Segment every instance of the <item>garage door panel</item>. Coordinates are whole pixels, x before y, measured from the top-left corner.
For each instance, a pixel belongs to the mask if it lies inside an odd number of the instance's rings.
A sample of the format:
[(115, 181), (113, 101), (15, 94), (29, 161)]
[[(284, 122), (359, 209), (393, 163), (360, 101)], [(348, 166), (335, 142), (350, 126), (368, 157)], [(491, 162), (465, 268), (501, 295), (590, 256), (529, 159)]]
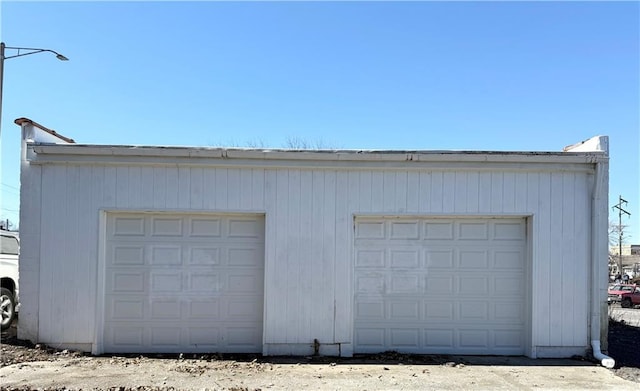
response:
[(113, 345), (119, 347), (135, 347), (143, 345), (144, 341), (144, 327), (140, 327), (122, 326), (115, 324), (110, 330), (110, 334), (109, 336), (111, 340)]
[(164, 326), (160, 326), (156, 327), (149, 327), (150, 339), (149, 344), (157, 348), (171, 348), (168, 350), (173, 350), (181, 345), (181, 334), (182, 328), (179, 326), (170, 327)]
[(361, 301), (356, 304), (356, 318), (367, 320), (381, 320), (385, 319), (385, 303), (382, 301)]
[(458, 304), (458, 320), (465, 321), (471, 321), (475, 322), (486, 321), (489, 319), (489, 303), (482, 301), (465, 301)]
[(360, 268), (383, 268), (385, 265), (385, 251), (383, 250), (358, 249), (356, 252), (356, 266)]
[(389, 290), (384, 293), (394, 294), (401, 293), (399, 294), (410, 293), (419, 293), (421, 289), (420, 286), (420, 280), (419, 276), (415, 275), (410, 275), (405, 272), (396, 272), (390, 278)]
[(420, 251), (415, 249), (407, 248), (405, 249), (395, 249), (389, 250), (390, 256), (390, 267), (393, 269), (405, 269), (409, 268), (412, 270), (414, 270), (420, 266)]
[(475, 329), (464, 329), (458, 330), (459, 347), (465, 349), (476, 349), (487, 350), (489, 347), (489, 331), (485, 330), (480, 330), (473, 328)]
[(495, 330), (494, 333), (495, 342), (495, 346), (501, 348), (505, 348), (517, 350), (520, 349), (521, 342), (524, 337), (522, 330)]
[(263, 291), (263, 283), (262, 279), (258, 276), (253, 274), (245, 273), (237, 273), (228, 275), (228, 284), (226, 288), (227, 292), (238, 293), (257, 293)]
[(262, 332), (264, 269), (264, 218), (254, 216), (204, 216), (140, 214), (124, 216), (108, 215), (106, 249), (104, 351), (109, 352), (234, 352), (242, 353), (262, 351)]
[(153, 265), (174, 265), (174, 266), (182, 264), (182, 250), (181, 246), (177, 245), (173, 245), (169, 246), (165, 245), (155, 245), (150, 247), (150, 252), (151, 256), (149, 264)]
[(431, 329), (425, 330), (424, 335), (424, 346), (428, 349), (443, 349), (437, 351), (447, 351), (453, 349), (454, 345), (454, 331), (450, 329), (439, 329), (435, 328)]
[(220, 311), (220, 300), (216, 299), (192, 299), (187, 301), (188, 305), (186, 307), (188, 311), (186, 315), (189, 319), (200, 320), (206, 319), (213, 320), (222, 318)]
[(218, 265), (221, 263), (220, 256), (220, 248), (211, 246), (204, 247), (204, 246), (195, 246), (190, 249), (188, 258), (190, 265), (194, 265), (209, 266)]
[(218, 273), (213, 272), (209, 272), (197, 271), (198, 272), (189, 273), (188, 278), (188, 293), (199, 293), (203, 294), (207, 293), (212, 294), (221, 291), (222, 289), (220, 285), (220, 277)]
[(110, 234), (114, 236), (124, 236), (128, 237), (133, 236), (145, 236), (145, 222), (144, 218), (138, 217), (116, 217), (111, 225), (112, 229), (110, 230)]
[(425, 320), (433, 321), (450, 322), (454, 320), (454, 303), (445, 301), (429, 302), (427, 301), (424, 305)]
[(394, 349), (403, 348), (416, 348), (420, 345), (419, 340), (420, 329), (416, 328), (394, 328), (389, 330), (389, 344), (390, 348)]
[(361, 348), (363, 352), (382, 351), (378, 349), (385, 349), (385, 328), (378, 328), (363, 327), (356, 329), (355, 338), (356, 345)]
[(517, 241), (521, 242), (526, 235), (526, 226), (523, 224), (515, 222), (495, 222), (494, 226), (493, 237), (494, 240)]
[(474, 241), (483, 241), (487, 240), (489, 236), (488, 231), (488, 223), (484, 222), (458, 222), (457, 225), (457, 237), (458, 241), (462, 242), (471, 240)]
[(435, 249), (430, 246), (425, 246), (425, 264), (427, 268), (432, 269), (452, 269), (454, 266), (454, 251), (451, 249)]
[(412, 221), (394, 222), (390, 222), (390, 227), (389, 231), (390, 239), (394, 240), (401, 239), (419, 239), (419, 223), (416, 221)]
[(228, 238), (249, 238), (258, 239), (262, 237), (263, 233), (258, 224), (257, 225), (257, 220), (251, 219), (239, 219), (231, 218), (228, 222)]
[(193, 325), (186, 330), (187, 340), (187, 344), (190, 346), (197, 346), (204, 349), (210, 349), (210, 351), (217, 351), (219, 347), (218, 341), (220, 340), (220, 329), (216, 327), (206, 326), (201, 326)]
[(385, 292), (385, 276), (381, 273), (370, 273), (364, 273), (356, 277), (356, 292), (361, 293), (377, 293), (381, 294)]
[(472, 297), (480, 295), (485, 295), (485, 296), (489, 294), (490, 278), (489, 276), (477, 276), (473, 274), (462, 276), (457, 276), (456, 279), (455, 289), (457, 294), (463, 296)]
[(254, 267), (259, 265), (262, 261), (263, 255), (255, 248), (249, 247), (245, 248), (241, 247), (234, 247), (228, 249), (228, 265), (233, 266), (245, 266)]
[(249, 296), (244, 298), (234, 298), (228, 300), (227, 307), (226, 317), (231, 320), (254, 320), (262, 316), (262, 307), (258, 303), (255, 297)]
[(144, 246), (111, 246), (111, 251), (109, 255), (112, 256), (113, 261), (112, 262), (113, 265), (124, 266), (128, 265), (135, 266), (144, 265), (145, 262), (144, 257)]
[(176, 299), (167, 298), (165, 299), (152, 299), (149, 304), (150, 308), (150, 319), (159, 321), (162, 320), (179, 320), (182, 318), (181, 307), (181, 302)]
[(392, 328), (359, 328), (354, 335), (354, 339), (358, 347), (359, 352), (379, 352), (383, 350), (392, 350), (417, 353), (437, 353), (486, 354), (487, 349), (499, 349), (504, 354), (521, 354), (523, 334), (522, 330), (503, 330), (499, 329), (493, 330), (480, 330), (473, 328), (462, 328), (454, 329), (433, 327), (425, 330), (421, 325), (414, 327)]
[(145, 291), (146, 287), (145, 280), (146, 282), (146, 274), (144, 271), (128, 270), (124, 271), (110, 270), (107, 273), (107, 286), (114, 292), (137, 292), (141, 293)]
[(181, 292), (183, 289), (182, 279), (183, 275), (181, 272), (167, 271), (162, 271), (160, 272), (150, 272), (150, 287), (149, 291), (153, 294), (154, 293), (174, 293)]
[(221, 219), (211, 218), (192, 218), (189, 225), (190, 229), (189, 232), (189, 236), (194, 237), (200, 237), (217, 238), (221, 237)]
[(448, 297), (454, 293), (454, 277), (449, 274), (435, 273), (430, 273), (429, 276), (425, 277), (425, 293), (430, 297), (436, 296), (441, 296)]
[(498, 296), (512, 297), (516, 298), (520, 298), (524, 297), (525, 293), (525, 287), (521, 280), (521, 275), (517, 274), (509, 273), (505, 273), (500, 275), (496, 275), (494, 278), (494, 293)]
[(524, 257), (522, 251), (516, 250), (496, 250), (492, 258), (493, 262), (492, 266), (497, 269), (506, 270), (523, 271), (525, 266), (524, 263)]
[(416, 321), (420, 319), (420, 303), (416, 300), (403, 300), (405, 301), (393, 302), (389, 302), (388, 306), (391, 319), (402, 319), (408, 321)]
[(494, 316), (497, 321), (501, 323), (519, 324), (523, 326), (525, 319), (524, 308), (521, 302), (503, 302), (493, 303), (494, 312)]
[(424, 222), (424, 240), (454, 240), (454, 226), (453, 222)]
[(250, 341), (256, 341), (261, 334), (262, 330), (255, 327), (248, 326), (246, 327), (239, 326), (241, 327), (230, 327), (226, 329), (227, 333), (227, 345), (231, 347), (238, 348), (242, 348), (238, 351), (241, 352), (246, 349), (253, 349), (254, 352), (256, 348), (262, 348), (259, 346), (257, 346)]
[(424, 222), (424, 240), (453, 240), (454, 236), (454, 226), (453, 222), (437, 222), (434, 221), (430, 222)]
[(479, 354), (522, 354), (524, 350), (525, 309), (525, 251), (526, 237), (525, 220), (518, 218), (492, 219), (413, 219), (368, 217), (356, 219), (354, 261), (355, 305), (354, 336), (355, 352), (378, 352), (389, 349), (409, 352)]
[(385, 227), (384, 222), (378, 221), (374, 222), (363, 222), (359, 223), (356, 227), (356, 239), (385, 239)]
[(150, 235), (153, 237), (165, 237), (170, 236), (177, 237), (183, 237), (183, 219), (178, 217), (174, 218), (156, 217), (151, 217), (151, 226)]
[(106, 306), (109, 318), (116, 320), (139, 319), (144, 319), (144, 299), (134, 299), (127, 297), (128, 298), (111, 297)]
[(488, 251), (468, 250), (460, 250), (458, 254), (458, 267), (463, 268), (467, 270), (474, 269), (487, 269), (489, 265), (488, 261), (489, 257)]

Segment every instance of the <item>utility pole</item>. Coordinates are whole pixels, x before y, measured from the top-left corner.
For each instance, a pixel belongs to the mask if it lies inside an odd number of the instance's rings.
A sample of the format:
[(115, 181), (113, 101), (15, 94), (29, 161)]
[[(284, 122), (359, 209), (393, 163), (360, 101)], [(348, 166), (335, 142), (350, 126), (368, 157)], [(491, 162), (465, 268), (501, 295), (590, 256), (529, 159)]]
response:
[(623, 236), (622, 215), (625, 214), (631, 217), (631, 214), (623, 208), (623, 205), (627, 205), (627, 201), (623, 199), (620, 194), (618, 204), (612, 206), (612, 209), (618, 209), (619, 219), (618, 231), (619, 237), (618, 243), (619, 247), (618, 264), (618, 269), (619, 273), (623, 274), (622, 263), (622, 242)]

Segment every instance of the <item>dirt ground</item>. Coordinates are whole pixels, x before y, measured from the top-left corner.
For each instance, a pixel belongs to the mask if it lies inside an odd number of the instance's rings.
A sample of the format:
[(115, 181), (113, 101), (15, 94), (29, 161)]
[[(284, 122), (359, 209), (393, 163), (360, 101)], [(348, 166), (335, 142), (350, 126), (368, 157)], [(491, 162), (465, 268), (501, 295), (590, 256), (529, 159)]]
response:
[(583, 357), (576, 357), (572, 360), (532, 360), (520, 357), (484, 357), (429, 355), (409, 355), (392, 352), (349, 358), (313, 357), (264, 357), (257, 355), (142, 355), (94, 357), (86, 354), (36, 345), (17, 339), (15, 326), (2, 334), (0, 365), (0, 390), (47, 390), (62, 389), (157, 390), (202, 389), (245, 391), (285, 389), (441, 389), (445, 390), (466, 389), (591, 389), (640, 390), (640, 328), (617, 321), (610, 321), (609, 354), (616, 359), (616, 368), (608, 370)]

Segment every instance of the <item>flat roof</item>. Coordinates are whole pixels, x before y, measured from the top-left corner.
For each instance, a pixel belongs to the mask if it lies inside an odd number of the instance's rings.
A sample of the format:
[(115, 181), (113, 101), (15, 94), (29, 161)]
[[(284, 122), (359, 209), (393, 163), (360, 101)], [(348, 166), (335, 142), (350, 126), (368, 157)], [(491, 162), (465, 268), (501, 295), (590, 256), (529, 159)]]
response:
[[(468, 162), (521, 162), (568, 163), (594, 163), (608, 159), (608, 137), (598, 136), (567, 147), (562, 151), (492, 151), (470, 150), (384, 150), (362, 149), (319, 149), (253, 148), (185, 146), (119, 145), (85, 144), (78, 143), (27, 118), (18, 118), (15, 123), (22, 126), (31, 125), (47, 133), (46, 142), (39, 142), (36, 135), (33, 140), (26, 140), (36, 154), (43, 155), (93, 156), (105, 158), (110, 156), (148, 158), (168, 158), (251, 159), (276, 160), (346, 161), (354, 161), (435, 162), (461, 161)], [(49, 135), (55, 136), (60, 142), (51, 142)]]

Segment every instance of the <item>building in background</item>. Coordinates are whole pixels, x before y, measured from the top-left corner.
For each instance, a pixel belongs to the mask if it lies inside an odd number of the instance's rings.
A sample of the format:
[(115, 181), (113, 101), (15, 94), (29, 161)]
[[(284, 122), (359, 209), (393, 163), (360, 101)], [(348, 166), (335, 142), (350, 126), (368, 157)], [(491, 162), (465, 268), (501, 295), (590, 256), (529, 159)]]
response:
[(619, 269), (617, 261), (619, 256), (619, 246), (613, 246), (609, 248), (610, 258), (610, 279), (613, 280), (618, 273), (626, 274), (631, 278), (635, 278), (640, 277), (640, 245), (622, 244), (622, 271), (617, 270)]

